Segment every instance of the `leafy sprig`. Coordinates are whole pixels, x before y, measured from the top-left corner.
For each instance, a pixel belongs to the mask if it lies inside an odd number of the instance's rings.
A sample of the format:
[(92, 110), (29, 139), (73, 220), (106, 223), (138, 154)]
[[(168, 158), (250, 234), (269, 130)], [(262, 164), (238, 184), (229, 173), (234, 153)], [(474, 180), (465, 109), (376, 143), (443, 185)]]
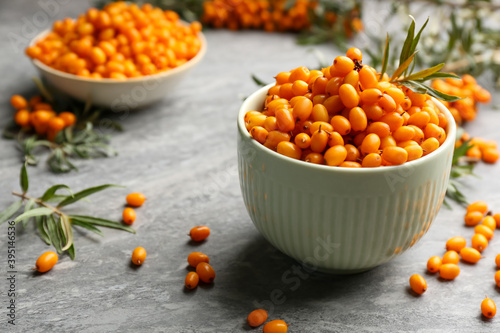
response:
[[(22, 213), (18, 215), (13, 220), (16, 224), (20, 222), (24, 227), (31, 221), (35, 221), (40, 237), (49, 245), (53, 245), (57, 252), (60, 253), (67, 251), (72, 260), (75, 258), (75, 251), (73, 239), (73, 226), (84, 228), (101, 236), (105, 235), (97, 226), (123, 230), (128, 232), (135, 233), (134, 229), (121, 223), (97, 217), (80, 215), (68, 215), (62, 209), (67, 206), (83, 199), (90, 195), (118, 185), (109, 184), (88, 188), (75, 193), (67, 185), (61, 184), (55, 185), (49, 188), (39, 197), (28, 196), (27, 193), (29, 186), (29, 182), (26, 164), (22, 165), (20, 177), (20, 184), (22, 192), (11, 192), (15, 196), (21, 198), (21, 200), (16, 201), (0, 213), (0, 224), (10, 219), (18, 213), (24, 204), (24, 209)], [(68, 193), (63, 195), (57, 193), (62, 190)], [(50, 203), (56, 201), (55, 205)]]

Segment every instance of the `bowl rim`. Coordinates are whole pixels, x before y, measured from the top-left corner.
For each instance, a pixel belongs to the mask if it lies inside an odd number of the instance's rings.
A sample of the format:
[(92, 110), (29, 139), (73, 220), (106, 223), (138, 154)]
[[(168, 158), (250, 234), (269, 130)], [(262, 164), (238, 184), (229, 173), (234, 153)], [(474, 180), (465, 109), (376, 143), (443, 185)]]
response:
[[(197, 54), (191, 59), (182, 65), (160, 73), (133, 78), (127, 78), (126, 80), (122, 80), (109, 78), (104, 78), (98, 79), (82, 77), (55, 69), (45, 64), (37, 59), (35, 59), (28, 57), (37, 68), (41, 70), (57, 76), (78, 81), (102, 84), (115, 84), (138, 83), (150, 80), (162, 79), (188, 69), (200, 62), (206, 53), (207, 49), (207, 41), (203, 33), (198, 31), (198, 36), (201, 42), (201, 47)], [(38, 41), (50, 33), (53, 29), (49, 28), (41, 32), (30, 41), (29, 46), (33, 46)], [(187, 22), (181, 20), (181, 22), (187, 24)]]
[[(342, 168), (319, 164), (309, 163), (291, 158), (278, 153), (270, 149), (259, 143), (251, 137), (245, 125), (244, 118), (245, 113), (250, 110), (247, 110), (249, 104), (254, 101), (257, 97), (274, 85), (274, 82), (255, 91), (248, 97), (244, 101), (239, 109), (237, 122), (239, 131), (243, 138), (248, 141), (257, 149), (271, 158), (277, 158), (300, 167), (313, 169), (335, 173), (344, 173), (348, 174), (359, 173), (383, 173), (410, 167), (417, 167), (421, 165), (443, 153), (448, 149), (450, 145), (455, 145), (456, 135), (456, 123), (450, 111), (438, 100), (433, 97), (431, 97), (436, 106), (445, 114), (447, 121), (447, 136), (445, 141), (440, 145), (438, 149), (431, 153), (418, 159), (400, 165), (369, 168)], [(265, 103), (263, 98), (262, 103)]]

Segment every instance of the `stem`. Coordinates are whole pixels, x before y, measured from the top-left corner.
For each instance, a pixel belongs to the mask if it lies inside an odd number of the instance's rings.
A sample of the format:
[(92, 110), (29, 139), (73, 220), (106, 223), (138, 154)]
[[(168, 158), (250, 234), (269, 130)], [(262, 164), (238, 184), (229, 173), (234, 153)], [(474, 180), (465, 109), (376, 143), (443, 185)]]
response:
[(50, 209), (53, 210), (54, 213), (60, 216), (64, 214), (57, 208), (51, 205), (50, 205), (43, 201), (37, 198), (35, 198), (28, 196), (25, 194), (13, 191), (12, 194), (16, 196), (23, 198), (21, 199), (32, 200), (39, 205)]

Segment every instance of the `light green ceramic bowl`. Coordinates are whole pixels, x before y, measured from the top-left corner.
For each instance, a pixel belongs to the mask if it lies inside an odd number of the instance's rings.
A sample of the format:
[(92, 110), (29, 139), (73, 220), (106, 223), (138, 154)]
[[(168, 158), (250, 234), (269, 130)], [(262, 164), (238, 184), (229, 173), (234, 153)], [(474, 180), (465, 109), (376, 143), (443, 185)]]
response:
[(267, 148), (252, 139), (245, 127), (244, 116), (247, 111), (262, 110), (269, 85), (257, 91), (245, 100), (238, 113), (238, 159), (240, 184), (245, 204), (252, 220), (259, 232), (272, 244), (282, 252), (316, 270), (340, 274), (361, 272), (385, 263), (399, 255), (415, 244), (428, 230), (443, 202), (449, 178), (456, 134), (455, 122), (449, 111), (439, 101), (433, 100), (448, 119), (447, 138), (438, 150), (420, 159), (397, 166), (357, 169), (332, 167), (312, 164), (286, 157)]

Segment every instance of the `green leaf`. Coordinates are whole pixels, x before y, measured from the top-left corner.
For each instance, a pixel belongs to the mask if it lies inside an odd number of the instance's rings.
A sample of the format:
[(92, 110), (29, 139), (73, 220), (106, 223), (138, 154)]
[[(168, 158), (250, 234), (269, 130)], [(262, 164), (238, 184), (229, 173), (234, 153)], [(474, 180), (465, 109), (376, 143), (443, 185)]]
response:
[(470, 140), (467, 140), (458, 147), (454, 149), (454, 154), (452, 160), (452, 165), (454, 166), (458, 164), (460, 158), (464, 156), (466, 156), (467, 151), (474, 146), (472, 145), (470, 145)]
[[(401, 67), (406, 61), (409, 57), (411, 48), (414, 38), (415, 23), (415, 19), (410, 15), (410, 17), (412, 21), (408, 30), (407, 36), (403, 45), (403, 47), (401, 51), (399, 62), (399, 67)], [(408, 66), (404, 67), (407, 68)]]
[[(29, 211), (34, 207), (35, 203), (34, 199), (30, 199), (25, 205), (24, 209), (24, 213), (25, 213)], [(28, 219), (24, 219), (21, 221), (23, 228), (25, 228), (30, 218), (26, 218)]]
[(418, 72), (404, 77), (405, 78), (400, 79), (401, 81), (414, 80), (422, 79), (439, 71), (444, 65), (444, 62), (440, 64), (435, 66)]
[(410, 54), (414, 53), (418, 44), (420, 37), (422, 32), (426, 26), (429, 20), (429, 18), (428, 17), (424, 24), (421, 28), (417, 34), (417, 36), (413, 39), (411, 47), (409, 53)]
[(267, 85), (267, 84), (258, 78), (253, 74), (251, 76), (253, 81), (259, 86), (263, 86), (262, 87)]
[(73, 242), (70, 247), (68, 249), (68, 253), (70, 257), (71, 260), (74, 260), (75, 258), (75, 250)]
[[(62, 243), (65, 244), (67, 243), (67, 237), (66, 239), (64, 228), (62, 223), (59, 224), (59, 229), (58, 229)], [(69, 257), (70, 255), (71, 260), (74, 260), (75, 256), (75, 252), (74, 245), (72, 242), (71, 245), (67, 250), (68, 252)], [(61, 251), (64, 251), (64, 249), (61, 249)]]
[(35, 220), (40, 236), (45, 242), (47, 245), (51, 245), (52, 244), (49, 236), (46, 229), (47, 228), (46, 223), (46, 219), (44, 219), (40, 216), (36, 216), (38, 217), (35, 217)]
[(22, 205), (23, 201), (21, 200), (19, 201), (17, 201), (12, 204), (0, 213), (0, 224), (4, 223), (6, 221), (12, 217), (19, 209)]
[(64, 236), (65, 244), (62, 249), (62, 251), (65, 251), (69, 249), (73, 243), (73, 234), (71, 225), (70, 220), (68, 216), (64, 214), (60, 216), (60, 221), (61, 229), (63, 232)]
[(41, 200), (45, 202), (46, 202), (52, 199), (57, 191), (60, 189), (65, 189), (69, 192), (72, 197), (73, 195), (73, 194), (71, 190), (67, 185), (59, 184), (60, 185), (55, 185), (49, 188), (43, 195), (40, 199)]
[(22, 220), (25, 219), (37, 216), (43, 216), (48, 215), (53, 213), (53, 210), (49, 208), (44, 207), (40, 207), (31, 210), (20, 215), (14, 219), (14, 222), (17, 223)]
[(26, 193), (29, 187), (29, 183), (27, 171), (26, 167), (26, 163), (24, 163), (21, 168), (20, 177), (20, 183), (23, 193)]
[(123, 230), (132, 233), (137, 233), (134, 229), (130, 227), (117, 222), (105, 219), (88, 216), (74, 215), (69, 216), (69, 217), (72, 221), (77, 220), (95, 225), (111, 228)]
[(415, 80), (420, 82), (435, 79), (444, 78), (448, 78), (459, 79), (461, 78), (457, 75), (450, 73), (437, 72), (423, 78), (424, 79), (417, 80)]
[(450, 102), (456, 101), (461, 99), (460, 97), (449, 95), (441, 92), (430, 87), (419, 82), (410, 80), (411, 81), (406, 81), (398, 83), (411, 89), (412, 91), (420, 93), (424, 93), (429, 94), (429, 95), (438, 99)]
[(387, 36), (384, 51), (382, 66), (380, 77), (379, 81), (380, 80), (382, 80), (382, 78), (386, 71), (387, 70), (390, 46), (389, 34), (387, 32)]
[(59, 235), (58, 228), (59, 228), (52, 214), (44, 218), (46, 219), (46, 223), (48, 232), (48, 234), (50, 237), (50, 239), (56, 250), (58, 254), (62, 253), (61, 248), (61, 239)]
[(109, 184), (104, 184), (106, 185), (102, 185), (86, 189), (76, 193), (71, 197), (69, 197), (65, 199), (58, 204), (58, 207), (63, 207), (78, 201), (81, 199), (86, 197), (97, 192), (104, 190), (111, 187), (122, 187), (124, 186)]
[(416, 51), (401, 64), (396, 70), (391, 78), (391, 82), (397, 79), (409, 66), (413, 60), (413, 59), (415, 55), (418, 51)]
[(84, 228), (93, 232), (99, 235), (100, 236), (104, 236), (103, 232), (98, 228), (91, 224), (81, 220), (75, 219), (71, 219), (72, 226), (73, 225), (78, 226)]

